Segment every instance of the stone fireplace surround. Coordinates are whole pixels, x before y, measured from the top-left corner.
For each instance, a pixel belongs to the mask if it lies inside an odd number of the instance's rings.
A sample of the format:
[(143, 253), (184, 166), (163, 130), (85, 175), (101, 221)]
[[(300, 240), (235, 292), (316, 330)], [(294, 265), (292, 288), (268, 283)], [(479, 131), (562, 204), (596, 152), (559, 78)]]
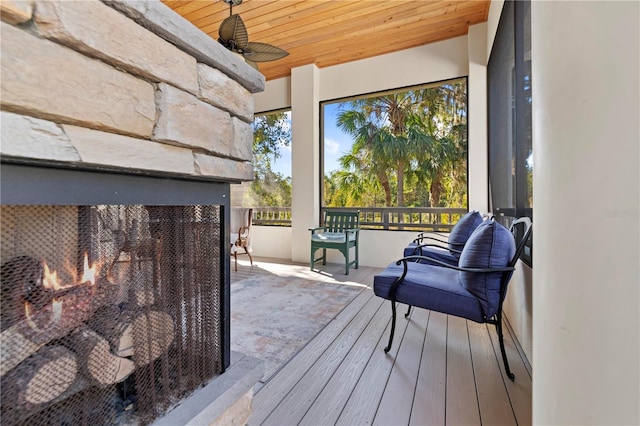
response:
[[(251, 161), (253, 105), (252, 93), (264, 90), (264, 77), (218, 43), (158, 1), (115, 0), (55, 1), (22, 1), (2, 0), (0, 106), (1, 140), (0, 151), (3, 167), (11, 169), (16, 165), (41, 166), (104, 174), (168, 178), (173, 182), (188, 181), (219, 183), (235, 183), (251, 180), (253, 176)], [(233, 353), (227, 371), (180, 405), (159, 423), (243, 423), (250, 412), (251, 388), (261, 376), (261, 365), (256, 359)], [(6, 187), (3, 183), (3, 204)]]

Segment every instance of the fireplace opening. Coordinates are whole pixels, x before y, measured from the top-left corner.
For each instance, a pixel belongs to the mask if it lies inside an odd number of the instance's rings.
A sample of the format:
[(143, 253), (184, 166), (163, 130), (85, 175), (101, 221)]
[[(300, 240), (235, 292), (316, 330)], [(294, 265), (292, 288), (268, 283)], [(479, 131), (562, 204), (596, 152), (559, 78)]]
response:
[[(228, 261), (225, 251), (225, 204), (168, 205), (164, 204), (37, 204), (19, 205), (4, 202), (15, 197), (4, 193), (0, 214), (1, 248), (1, 413), (3, 425), (86, 424), (149, 424), (222, 372), (228, 365)], [(115, 194), (122, 188), (112, 176), (108, 185), (116, 184)], [(128, 176), (135, 181), (148, 178)], [(137, 192), (134, 184), (127, 193)], [(163, 197), (172, 196), (170, 189)]]

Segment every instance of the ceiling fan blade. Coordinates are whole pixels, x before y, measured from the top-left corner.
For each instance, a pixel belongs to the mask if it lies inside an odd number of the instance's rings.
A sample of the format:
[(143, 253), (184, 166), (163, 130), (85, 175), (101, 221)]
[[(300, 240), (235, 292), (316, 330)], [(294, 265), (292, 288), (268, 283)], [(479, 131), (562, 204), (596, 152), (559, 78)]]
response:
[[(219, 34), (220, 40), (225, 46), (245, 50), (249, 42), (248, 39), (248, 33), (245, 25), (239, 15), (233, 14), (224, 20), (219, 27)], [(235, 46), (230, 46), (231, 43)]]
[(254, 69), (259, 70), (258, 67), (257, 63), (253, 61), (249, 60), (245, 58), (245, 62), (254, 68)]
[(245, 48), (244, 55), (245, 59), (256, 62), (265, 62), (280, 59), (288, 55), (289, 53), (279, 47), (264, 43), (256, 42), (249, 42)]

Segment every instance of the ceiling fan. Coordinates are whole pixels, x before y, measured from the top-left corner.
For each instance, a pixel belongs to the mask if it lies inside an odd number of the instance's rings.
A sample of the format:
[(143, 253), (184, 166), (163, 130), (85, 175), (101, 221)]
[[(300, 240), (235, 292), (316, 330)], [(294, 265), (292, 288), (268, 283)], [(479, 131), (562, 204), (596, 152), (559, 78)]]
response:
[(269, 44), (256, 42), (249, 42), (246, 26), (238, 14), (233, 14), (233, 7), (241, 4), (243, 0), (222, 0), (230, 6), (230, 16), (223, 21), (219, 28), (219, 37), (218, 41), (228, 49), (242, 56), (247, 63), (257, 69), (257, 62), (265, 62), (280, 59), (288, 55), (288, 52), (278, 47)]

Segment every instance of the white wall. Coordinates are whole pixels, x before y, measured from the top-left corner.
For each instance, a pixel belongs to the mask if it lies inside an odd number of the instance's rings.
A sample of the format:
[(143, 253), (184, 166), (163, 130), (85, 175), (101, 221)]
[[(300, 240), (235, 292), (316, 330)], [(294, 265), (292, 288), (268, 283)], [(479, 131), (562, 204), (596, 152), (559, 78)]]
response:
[(532, 3), (532, 73), (535, 224), (534, 228), (535, 262), (533, 293), (534, 322), (533, 327), (533, 424), (640, 424), (640, 273), (639, 269), (640, 247), (640, 125), (640, 2), (537, 2)]
[(292, 227), (268, 226), (252, 226), (252, 256), (287, 259), (292, 259), (292, 252), (291, 241)]
[(320, 93), (321, 100), (327, 100), (431, 82), (466, 76), (468, 72), (467, 37), (458, 37), (444, 41), (371, 58), (320, 69), (321, 80)]
[[(292, 70), (292, 77), (267, 82), (265, 91), (254, 96), (256, 112), (267, 111), (287, 107), (292, 107), (292, 125), (294, 130), (292, 144), (293, 160), (300, 163), (293, 165), (292, 178), (295, 204), (293, 214), (294, 220), (291, 247), (291, 261), (309, 262), (309, 227), (317, 225), (319, 208), (317, 163), (312, 163), (319, 153), (319, 133), (312, 137), (311, 132), (319, 132), (319, 121), (314, 114), (319, 101), (328, 100), (460, 77), (469, 74), (468, 37), (459, 37), (441, 42), (336, 66), (324, 68), (311, 72), (305, 66)], [(405, 245), (415, 237), (415, 233), (407, 233), (376, 231), (364, 231), (361, 235), (360, 264), (368, 266), (385, 266), (400, 256)], [(469, 145), (476, 143), (483, 147), (486, 142), (486, 133), (480, 125), (475, 136), (470, 128)], [(470, 200), (470, 205), (481, 205), (486, 202), (486, 193), (476, 195), (477, 199)], [(342, 254), (330, 252), (329, 262), (343, 263)], [(476, 181), (487, 181), (480, 166)], [(470, 169), (470, 180), (474, 177)], [(476, 84), (482, 84), (481, 77)], [(313, 94), (317, 87), (317, 97)], [(256, 245), (255, 250), (262, 250)], [(481, 103), (476, 96), (477, 104)]]
[(469, 27), (468, 42), (469, 61), (468, 68), (468, 171), (470, 177), (468, 181), (468, 188), (469, 210), (476, 210), (483, 213), (489, 211), (488, 194), (488, 176), (487, 115), (487, 74), (486, 70), (487, 44), (487, 24), (483, 23)]

